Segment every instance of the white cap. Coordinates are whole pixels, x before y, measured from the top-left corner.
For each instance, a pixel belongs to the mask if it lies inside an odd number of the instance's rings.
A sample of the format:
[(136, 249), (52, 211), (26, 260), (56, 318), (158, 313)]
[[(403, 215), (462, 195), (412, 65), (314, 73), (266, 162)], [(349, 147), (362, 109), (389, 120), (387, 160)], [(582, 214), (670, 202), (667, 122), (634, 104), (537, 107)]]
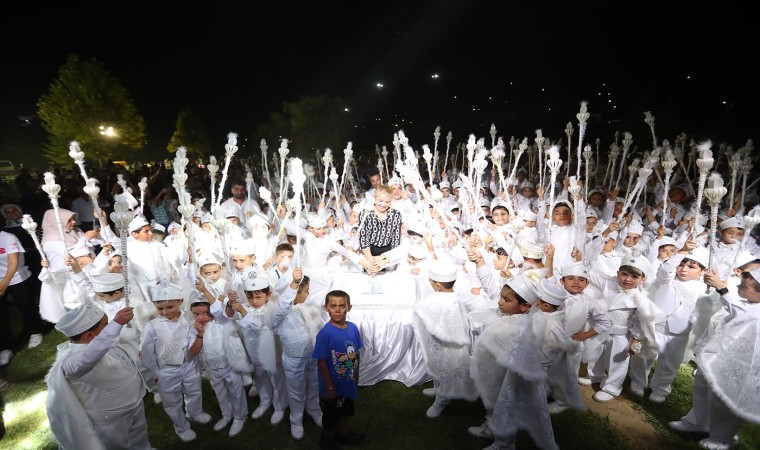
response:
[(196, 208), (193, 213), (192, 217), (202, 218), (204, 216), (204, 212), (202, 209), (198, 208)]
[(538, 284), (537, 289), (540, 295), (540, 299), (547, 303), (557, 306), (562, 306), (567, 295), (565, 290), (560, 285), (550, 282), (547, 278), (542, 278)]
[(364, 209), (361, 203), (358, 202), (354, 204), (352, 208), (352, 212), (359, 213), (361, 213)]
[(97, 274), (91, 275), (92, 287), (94, 292), (112, 292), (124, 288), (124, 279), (123, 275), (116, 273), (104, 273), (102, 274)]
[(524, 189), (522, 188), (527, 188), (534, 189), (535, 187), (536, 186), (532, 183), (526, 180), (520, 185), (520, 190)]
[(759, 267), (749, 271), (750, 275), (754, 278), (756, 282), (760, 283), (760, 267)]
[(199, 257), (198, 262), (198, 267), (202, 268), (204, 266), (210, 264), (215, 264), (221, 266), (221, 264), (217, 258), (212, 255), (214, 254), (203, 254)]
[(320, 228), (326, 226), (326, 217), (320, 214), (309, 214), (307, 220), (308, 226), (314, 228)]
[(746, 250), (741, 250), (736, 258), (735, 267), (737, 268), (757, 259), (760, 259), (760, 257), (754, 255)]
[(250, 291), (261, 290), (270, 287), (270, 286), (267, 274), (260, 274), (254, 270), (249, 270), (243, 274), (242, 278), (242, 282), (244, 291)]
[(618, 240), (619, 236), (619, 235), (618, 231), (613, 231), (609, 233), (607, 237), (607, 240)]
[(599, 215), (595, 208), (592, 207), (588, 207), (585, 212), (586, 212), (586, 217), (589, 218), (587, 217), (599, 218)]
[(745, 229), (745, 225), (741, 219), (737, 217), (733, 217), (728, 219), (723, 220), (720, 224), (720, 230), (722, 231), (728, 228), (736, 228)]
[(225, 218), (230, 218), (235, 217), (239, 218), (239, 209), (241, 209), (237, 206), (229, 205), (225, 208), (224, 215)]
[(247, 218), (247, 222), (250, 229), (254, 224), (259, 225), (265, 225), (271, 228), (271, 224), (269, 219), (258, 213), (251, 214), (251, 216)]
[(428, 250), (425, 246), (421, 245), (415, 245), (411, 246), (408, 252), (409, 256), (410, 256), (417, 259), (422, 259), (426, 258), (428, 254)]
[(642, 255), (638, 254), (635, 250), (634, 253), (626, 256), (621, 259), (620, 267), (624, 266), (628, 266), (636, 268), (643, 272), (645, 277), (650, 278), (654, 273), (654, 269), (652, 265), (647, 258)]
[(434, 281), (441, 282), (448, 282), (455, 281), (457, 277), (457, 267), (453, 264), (440, 261), (436, 260), (431, 263), (429, 270), (429, 278)]
[(447, 188), (451, 189), (451, 185), (448, 181), (444, 180), (440, 182), (438, 188), (440, 189)]
[(490, 200), (486, 197), (484, 197), (480, 199), (480, 206), (486, 206), (490, 207)]
[(521, 298), (531, 305), (535, 303), (539, 298), (538, 290), (532, 280), (524, 274), (521, 273), (516, 275), (507, 281), (506, 285), (516, 292)]
[(80, 334), (88, 330), (97, 324), (104, 317), (105, 313), (90, 300), (85, 300), (80, 306), (67, 312), (55, 325), (56, 329), (68, 337), (72, 337)]
[(518, 247), (521, 253), (524, 258), (537, 259), (541, 259), (544, 255), (544, 250), (542, 246), (535, 242), (531, 240), (523, 240), (518, 243)]
[(90, 249), (84, 241), (80, 240), (74, 245), (68, 248), (68, 254), (75, 258), (85, 256), (92, 256), (92, 253)]
[(457, 180), (451, 185), (452, 189), (460, 188), (464, 185), (463, 184), (461, 180)]
[(137, 232), (145, 226), (150, 225), (147, 221), (143, 216), (138, 215), (133, 218), (129, 224), (128, 229), (129, 232)]
[(644, 228), (642, 224), (637, 221), (633, 221), (628, 225), (627, 229), (627, 233), (631, 234), (635, 234), (640, 236), (643, 234)]
[(686, 255), (684, 255), (684, 259), (690, 259), (700, 264), (705, 268), (709, 266), (709, 250), (705, 247), (700, 246), (693, 249)]
[(255, 240), (251, 238), (237, 242), (239, 243), (231, 249), (231, 255), (244, 255), (249, 256), (255, 254)]
[(589, 271), (587, 266), (582, 262), (578, 261), (564, 266), (560, 269), (561, 277), (570, 276), (576, 276), (583, 277), (589, 279)]
[(522, 210), (522, 214), (523, 220), (528, 221), (536, 221), (538, 220), (538, 216), (537, 214), (530, 210)]
[(201, 223), (209, 223), (213, 220), (213, 216), (211, 213), (205, 212), (201, 217)]
[(181, 229), (182, 227), (181, 225), (175, 222), (171, 222), (167, 228), (167, 233), (171, 233), (174, 229)]
[(677, 247), (677, 245), (676, 240), (669, 236), (663, 236), (660, 240), (658, 247), (660, 247), (668, 245), (672, 245)]
[(399, 185), (403, 185), (401, 178), (397, 177), (398, 176), (394, 176), (388, 180), (387, 185), (390, 186)]
[(160, 282), (150, 287), (151, 302), (155, 302), (171, 300), (183, 300), (183, 295), (181, 287), (172, 283), (167, 279), (162, 279)]
[(164, 233), (166, 233), (166, 229), (163, 225), (159, 223), (154, 220), (151, 221), (151, 226), (152, 230), (155, 230)]
[(415, 221), (417, 220), (408, 222), (407, 226), (407, 230), (418, 234), (424, 236), (426, 231), (426, 227), (425, 226), (421, 221)]

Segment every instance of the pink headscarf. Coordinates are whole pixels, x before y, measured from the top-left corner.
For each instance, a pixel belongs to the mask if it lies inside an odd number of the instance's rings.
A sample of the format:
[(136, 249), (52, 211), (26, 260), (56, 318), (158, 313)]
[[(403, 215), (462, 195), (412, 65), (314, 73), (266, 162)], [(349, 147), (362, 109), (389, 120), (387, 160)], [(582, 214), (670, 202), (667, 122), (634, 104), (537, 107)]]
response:
[[(41, 227), (43, 232), (42, 239), (42, 244), (53, 241), (61, 241), (59, 230), (55, 217), (55, 209), (49, 209), (44, 214)], [(67, 209), (59, 208), (59, 216), (64, 229), (64, 233), (66, 248), (73, 246), (79, 241), (79, 237), (78, 229), (74, 228), (71, 232), (66, 231), (66, 225), (70, 219), (77, 214)]]

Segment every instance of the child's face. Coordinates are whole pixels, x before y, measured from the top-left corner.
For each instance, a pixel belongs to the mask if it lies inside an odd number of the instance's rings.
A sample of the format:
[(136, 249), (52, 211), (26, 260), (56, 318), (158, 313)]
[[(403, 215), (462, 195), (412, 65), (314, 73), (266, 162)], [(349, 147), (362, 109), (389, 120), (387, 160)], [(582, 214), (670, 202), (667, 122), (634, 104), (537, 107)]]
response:
[(553, 211), (553, 215), (552, 216), (554, 223), (560, 226), (565, 226), (570, 224), (572, 220), (572, 216), (571, 211), (569, 207), (562, 205), (564, 206), (555, 207)]
[(292, 262), (294, 256), (294, 252), (290, 251), (281, 251), (276, 257), (276, 262), (277, 266), (280, 271), (286, 271), (290, 266)]
[(536, 305), (542, 312), (549, 313), (557, 311), (558, 307), (554, 305), (540, 299), (536, 301)]
[(208, 222), (201, 224), (202, 231), (209, 233), (211, 232), (211, 224)]
[(334, 228), (335, 226), (335, 219), (333, 216), (329, 216), (326, 221), (326, 226), (329, 228)]
[(119, 290), (111, 294), (107, 293), (96, 292), (96, 296), (101, 300), (107, 303), (111, 303), (120, 299), (123, 298), (123, 291)]
[(301, 304), (305, 302), (305, 301), (308, 297), (310, 293), (309, 283), (302, 283), (296, 296), (294, 299), (294, 303), (297, 304)]
[(318, 238), (320, 238), (324, 237), (327, 233), (327, 228), (328, 227), (325, 226), (321, 227), (311, 227), (307, 228)]
[(740, 284), (739, 284), (737, 292), (739, 296), (746, 299), (749, 303), (760, 303), (760, 285), (748, 272), (744, 272), (742, 275)]
[(250, 305), (257, 309), (262, 307), (268, 300), (271, 295), (271, 291), (267, 292), (260, 290), (255, 290), (253, 291), (244, 291), (247, 299)]
[(498, 270), (504, 270), (506, 266), (508, 257), (506, 256), (508, 255), (503, 255), (497, 254), (494, 259), (494, 268)]
[(204, 305), (197, 306), (191, 307), (191, 311), (193, 315), (194, 321), (204, 325), (213, 320), (213, 317), (208, 306)]
[(360, 214), (354, 211), (352, 211), (349, 213), (348, 220), (350, 223), (354, 223), (358, 221), (359, 215)]
[(212, 281), (210, 282), (215, 282), (219, 280), (221, 276), (221, 266), (217, 264), (207, 264), (202, 266), (200, 270), (201, 272), (201, 276), (205, 279)]
[(641, 237), (641, 235), (629, 233), (625, 236), (627, 237), (624, 240), (624, 246), (629, 247), (634, 247), (640, 241)]
[(120, 255), (113, 255), (109, 260), (109, 270), (107, 270), (111, 273), (121, 273), (122, 271), (122, 259)]
[(326, 299), (325, 309), (329, 316), (332, 323), (340, 325), (344, 324), (346, 320), (347, 314), (351, 309), (351, 306), (347, 298), (339, 296), (331, 296)]
[(663, 245), (658, 248), (658, 259), (662, 261), (668, 259), (675, 254), (677, 248), (673, 245)]
[(227, 217), (227, 220), (234, 226), (240, 226), (240, 221), (239, 217), (235, 216), (231, 217)]
[(407, 257), (407, 261), (410, 266), (415, 266), (422, 260), (417, 258), (416, 258), (410, 254), (408, 254)]
[(617, 244), (617, 240), (615, 239), (608, 239), (605, 243), (603, 249), (603, 253), (609, 252), (615, 249), (615, 248)]
[(587, 217), (586, 220), (586, 232), (588, 233), (592, 232), (596, 225), (598, 221), (599, 220), (595, 217)]
[(91, 256), (87, 255), (83, 256), (82, 256), (75, 258), (77, 263), (80, 267), (84, 267), (92, 263), (93, 259)]
[(529, 228), (531, 228), (535, 226), (536, 225), (536, 221), (531, 220), (527, 220), (525, 221), (524, 222), (524, 227)]
[(265, 224), (261, 223), (253, 223), (250, 227), (252, 237), (256, 238), (260, 238), (265, 237), (269, 235), (269, 226)]
[(245, 267), (252, 267), (254, 264), (256, 259), (255, 255), (232, 255), (232, 259), (233, 265), (237, 272), (243, 272)]
[(155, 306), (159, 315), (169, 320), (175, 321), (181, 316), (180, 305), (182, 304), (182, 300), (167, 300), (154, 303)]
[(588, 279), (584, 277), (573, 275), (563, 276), (560, 281), (564, 288), (567, 292), (574, 295), (583, 292), (589, 283)]
[(745, 231), (744, 229), (734, 227), (730, 227), (721, 231), (721, 236), (724, 243), (730, 244), (741, 241), (744, 237)]
[(530, 305), (526, 303), (519, 303), (514, 294), (509, 288), (503, 287), (501, 290), (500, 297), (498, 303), (499, 310), (504, 314), (510, 315), (517, 314), (521, 314), (527, 312), (530, 307)]
[(596, 192), (589, 196), (589, 204), (595, 207), (600, 207), (604, 204), (605, 200), (605, 198), (603, 194)]
[(681, 261), (676, 270), (676, 277), (680, 280), (685, 281), (694, 280), (698, 280), (705, 270), (700, 267), (698, 263), (690, 259), (686, 258)]
[(495, 225), (505, 225), (508, 221), (508, 211), (502, 208), (499, 208), (492, 211), (492, 215), (491, 216), (493, 221)]
[(627, 271), (619, 270), (617, 276), (619, 284), (622, 288), (627, 290), (636, 288), (645, 282), (645, 277), (637, 274), (633, 273)]

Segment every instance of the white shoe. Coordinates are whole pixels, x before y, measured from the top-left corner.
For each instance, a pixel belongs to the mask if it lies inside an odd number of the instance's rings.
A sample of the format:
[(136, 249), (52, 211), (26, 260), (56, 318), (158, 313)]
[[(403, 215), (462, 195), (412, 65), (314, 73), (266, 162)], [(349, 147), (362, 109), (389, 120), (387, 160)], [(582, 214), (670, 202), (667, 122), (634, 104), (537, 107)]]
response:
[(672, 421), (668, 423), (669, 427), (674, 430), (679, 432), (686, 433), (706, 433), (710, 432), (706, 429), (701, 429), (683, 421), (679, 420), (680, 421)]
[(468, 433), (472, 436), (476, 437), (489, 439), (493, 439), (493, 435), (489, 429), (485, 422), (479, 426), (475, 427), (468, 427)]
[(600, 391), (596, 392), (592, 397), (595, 401), (600, 402), (607, 402), (613, 400), (616, 396), (600, 390)]
[(227, 427), (231, 421), (231, 417), (228, 417), (224, 416), (214, 425), (213, 430), (216, 431), (220, 431)]
[(159, 392), (155, 392), (153, 395), (153, 400), (155, 405), (156, 404), (157, 405), (162, 403), (162, 400)]
[(711, 450), (728, 450), (732, 449), (737, 446), (739, 441), (736, 435), (731, 442), (709, 438), (706, 438), (699, 441), (700, 447)]
[(649, 401), (658, 404), (662, 403), (666, 400), (666, 396), (660, 394), (652, 393), (651, 393), (649, 397)]
[(0, 366), (4, 366), (8, 364), (13, 354), (14, 353), (10, 350), (3, 350), (0, 354)]
[(248, 391), (248, 396), (250, 397), (254, 397), (258, 396), (258, 392), (257, 388), (255, 384), (252, 384), (249, 390)]
[(254, 420), (260, 419), (266, 412), (269, 408), (272, 405), (260, 405), (252, 412), (251, 417)]
[(179, 432), (175, 427), (175, 434), (184, 442), (190, 442), (195, 440), (197, 436), (195, 432), (191, 429), (189, 427), (186, 431), (182, 432)]
[(234, 437), (238, 435), (242, 432), (245, 422), (245, 418), (241, 419), (236, 419), (232, 421), (232, 425), (230, 428), (229, 432), (229, 436), (230, 438)]
[(568, 405), (560, 401), (555, 401), (548, 404), (548, 412), (551, 414), (558, 414), (568, 409), (569, 407)]
[(587, 377), (578, 377), (578, 383), (585, 386), (590, 386), (592, 383), (591, 379)]
[(422, 394), (429, 397), (435, 397), (435, 388), (425, 388), (424, 390), (423, 388)]
[(275, 410), (270, 419), (270, 424), (273, 425), (277, 425), (282, 422), (283, 419), (285, 414), (285, 410), (281, 410), (279, 411)]
[(440, 403), (437, 401), (430, 406), (426, 412), (426, 417), (432, 419), (439, 417), (440, 415), (446, 407), (448, 403)]
[(41, 334), (32, 334), (29, 339), (28, 346), (28, 348), (34, 348), (40, 345), (43, 339), (43, 335)]
[(631, 392), (637, 397), (642, 398), (640, 397), (644, 397), (645, 393), (644, 388), (637, 385), (636, 386), (632, 385), (630, 387)]
[(291, 435), (295, 440), (299, 440), (303, 439), (304, 433), (304, 429), (302, 425), (298, 424), (291, 424)]
[(212, 417), (208, 414), (204, 412), (203, 411), (200, 415), (193, 417), (187, 416), (188, 420), (196, 422), (202, 424), (208, 424), (212, 419)]
[(322, 428), (322, 415), (320, 414), (317, 416), (312, 416), (310, 415), (315, 424), (319, 427)]

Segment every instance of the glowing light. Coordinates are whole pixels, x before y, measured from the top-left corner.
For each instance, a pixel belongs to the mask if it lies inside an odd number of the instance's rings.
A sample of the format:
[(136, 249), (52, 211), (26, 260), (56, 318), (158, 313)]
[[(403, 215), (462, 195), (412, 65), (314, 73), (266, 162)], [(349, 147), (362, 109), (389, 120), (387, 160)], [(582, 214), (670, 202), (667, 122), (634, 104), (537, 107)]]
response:
[(349, 111), (349, 108), (344, 108), (344, 111), (347, 112)]
[(381, 89), (385, 86), (381, 83), (377, 83), (376, 86), (379, 89)]
[(433, 79), (438, 79), (439, 77), (439, 75), (438, 74), (434, 74), (430, 77)]
[(117, 137), (118, 135), (114, 128), (111, 126), (106, 126), (102, 125), (100, 126), (99, 127), (99, 133), (104, 136), (111, 138), (112, 137)]

